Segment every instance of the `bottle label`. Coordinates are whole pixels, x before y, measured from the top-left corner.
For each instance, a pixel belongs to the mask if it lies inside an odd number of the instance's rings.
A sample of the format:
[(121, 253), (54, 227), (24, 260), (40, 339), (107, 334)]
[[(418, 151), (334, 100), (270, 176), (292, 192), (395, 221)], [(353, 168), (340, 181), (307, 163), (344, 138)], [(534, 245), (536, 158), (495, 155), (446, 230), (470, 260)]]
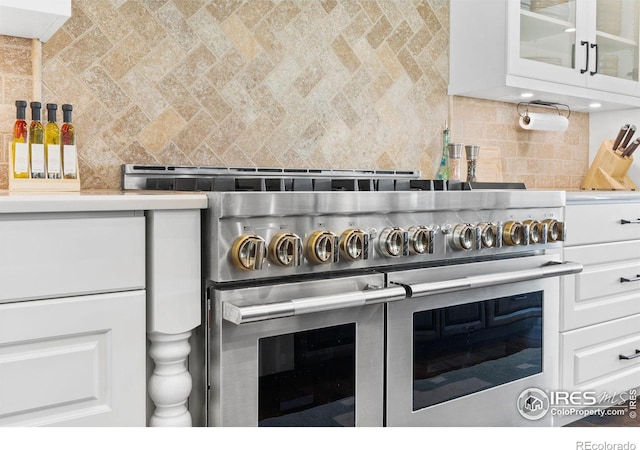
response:
[(45, 159), (44, 144), (31, 144), (31, 166), (32, 176), (40, 178), (44, 177), (45, 171)]
[(47, 171), (49, 178), (60, 178), (61, 168), (60, 148), (56, 145), (48, 145), (47, 148)]
[(24, 143), (15, 143), (14, 161), (14, 173), (28, 173), (28, 167), (29, 159), (28, 157), (29, 153), (28, 148), (28, 144)]
[(62, 147), (63, 155), (64, 177), (67, 178), (77, 178), (77, 154), (76, 145), (65, 145)]

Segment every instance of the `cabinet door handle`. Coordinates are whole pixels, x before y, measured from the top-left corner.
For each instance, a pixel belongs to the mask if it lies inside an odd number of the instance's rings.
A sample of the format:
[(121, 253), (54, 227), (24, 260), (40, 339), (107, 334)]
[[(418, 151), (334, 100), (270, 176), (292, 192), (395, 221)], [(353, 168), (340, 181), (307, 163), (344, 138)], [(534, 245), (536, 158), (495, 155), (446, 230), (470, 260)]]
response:
[(635, 353), (631, 355), (619, 355), (619, 359), (622, 360), (629, 360), (634, 359), (640, 357), (640, 350), (636, 349), (635, 348)]
[(580, 70), (580, 73), (583, 74), (589, 70), (589, 45), (588, 47), (589, 42), (587, 41), (581, 41), (581, 46), (586, 46), (586, 59), (585, 68)]
[(640, 218), (631, 220), (621, 219), (620, 222), (622, 224), (640, 224)]
[(639, 274), (634, 278), (626, 278), (622, 277), (620, 278), (620, 282), (633, 282), (640, 281), (640, 274)]
[(590, 75), (592, 76), (596, 74), (598, 71), (599, 58), (598, 45), (593, 43), (589, 46), (593, 49), (595, 49), (595, 71), (590, 71)]

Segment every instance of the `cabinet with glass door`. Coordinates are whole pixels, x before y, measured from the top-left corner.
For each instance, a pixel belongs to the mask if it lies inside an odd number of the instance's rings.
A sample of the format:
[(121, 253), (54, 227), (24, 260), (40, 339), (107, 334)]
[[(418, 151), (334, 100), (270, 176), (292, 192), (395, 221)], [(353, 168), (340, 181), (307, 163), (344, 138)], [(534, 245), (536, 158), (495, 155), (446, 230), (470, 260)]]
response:
[(573, 110), (588, 111), (590, 103), (599, 102), (605, 109), (623, 109), (640, 106), (640, 83), (638, 70), (640, 66), (639, 26), (640, 20), (640, 3), (636, 0), (480, 0), (476, 1), (450, 0), (450, 94), (515, 102), (522, 101), (521, 93), (532, 92), (535, 99), (569, 104)]
[(627, 95), (640, 96), (640, 85), (638, 77), (639, 57), (639, 18), (638, 0), (598, 0), (592, 1), (560, 0), (521, 0), (517, 9), (512, 7), (514, 2), (510, 2), (509, 19), (510, 36), (520, 38), (509, 41), (515, 44), (510, 46), (510, 72), (535, 78)]

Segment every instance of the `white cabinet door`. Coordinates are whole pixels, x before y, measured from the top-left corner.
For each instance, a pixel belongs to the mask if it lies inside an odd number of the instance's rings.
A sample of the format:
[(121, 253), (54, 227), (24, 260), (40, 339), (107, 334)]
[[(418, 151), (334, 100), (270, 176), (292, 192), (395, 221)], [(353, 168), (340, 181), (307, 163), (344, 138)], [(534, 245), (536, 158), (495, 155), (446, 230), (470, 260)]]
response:
[(145, 291), (141, 291), (0, 304), (0, 425), (19, 426), (33, 425), (80, 426), (145, 426), (146, 373)]
[(587, 62), (587, 54), (591, 52), (586, 33), (587, 20), (584, 7), (580, 9), (580, 2), (572, 0), (562, 2), (531, 0), (527, 2), (507, 1), (509, 63), (508, 70), (510, 74), (577, 86), (584, 86), (586, 81), (584, 72)]

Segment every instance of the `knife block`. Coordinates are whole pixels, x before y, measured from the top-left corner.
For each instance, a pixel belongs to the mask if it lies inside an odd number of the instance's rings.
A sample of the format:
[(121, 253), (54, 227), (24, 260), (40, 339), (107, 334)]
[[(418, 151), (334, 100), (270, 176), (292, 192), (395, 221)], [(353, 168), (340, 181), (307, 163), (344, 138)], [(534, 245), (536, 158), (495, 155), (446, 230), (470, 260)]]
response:
[(581, 185), (581, 189), (590, 190), (637, 190), (636, 186), (626, 174), (633, 161), (633, 157), (623, 157), (619, 154), (613, 151), (613, 140), (604, 140), (601, 145)]

